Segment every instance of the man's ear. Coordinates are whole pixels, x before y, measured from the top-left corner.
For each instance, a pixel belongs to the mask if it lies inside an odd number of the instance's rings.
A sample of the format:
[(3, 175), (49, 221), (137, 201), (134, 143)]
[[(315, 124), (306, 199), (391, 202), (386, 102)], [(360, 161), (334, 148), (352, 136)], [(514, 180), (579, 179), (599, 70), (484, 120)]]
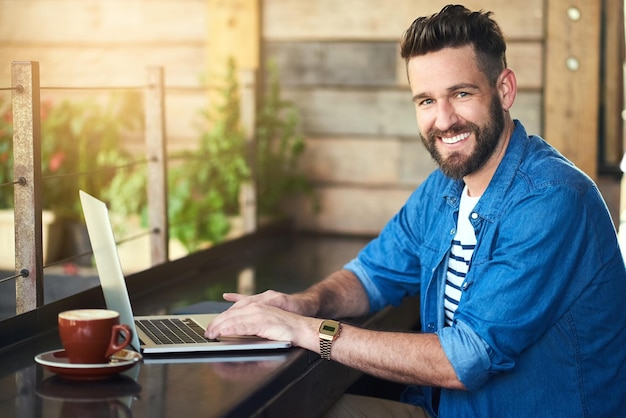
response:
[(508, 112), (513, 105), (515, 100), (517, 89), (517, 82), (516, 77), (514, 73), (511, 69), (506, 68), (502, 72), (498, 78), (496, 87), (504, 110)]

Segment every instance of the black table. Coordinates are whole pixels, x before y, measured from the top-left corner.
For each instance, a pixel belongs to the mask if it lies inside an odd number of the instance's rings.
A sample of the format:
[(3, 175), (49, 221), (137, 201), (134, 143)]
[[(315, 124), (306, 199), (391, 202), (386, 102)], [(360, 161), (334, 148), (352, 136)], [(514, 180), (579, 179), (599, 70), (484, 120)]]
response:
[[(348, 388), (361, 377), (361, 373), (336, 363), (321, 360), (318, 355), (299, 348), (226, 355), (181, 356), (166, 358), (146, 358), (130, 370), (106, 380), (91, 382), (70, 381), (53, 374), (33, 361), (36, 354), (61, 348), (55, 324), (57, 312), (77, 307), (103, 307), (102, 290), (98, 287), (0, 324), (3, 348), (0, 352), (0, 417), (151, 417), (243, 417), (252, 416), (275, 417), (318, 417)], [(280, 274), (283, 285), (271, 286), (286, 291), (306, 287), (306, 282), (299, 282), (287, 273), (290, 268), (300, 277), (305, 273), (300, 265), (290, 267), (286, 259), (294, 261), (293, 254), (301, 239), (292, 240), (274, 231), (267, 235), (259, 234), (128, 277), (128, 285), (136, 315), (173, 311), (182, 304), (196, 302), (212, 291), (230, 290), (227, 285), (242, 267), (253, 268), (264, 277), (267, 264), (274, 266), (273, 274)], [(353, 320), (357, 324), (378, 329), (414, 329), (420, 316), (417, 300), (407, 300), (401, 306), (384, 310), (371, 317)], [(308, 247), (303, 250), (307, 264), (315, 251)], [(318, 279), (328, 272), (308, 271)]]

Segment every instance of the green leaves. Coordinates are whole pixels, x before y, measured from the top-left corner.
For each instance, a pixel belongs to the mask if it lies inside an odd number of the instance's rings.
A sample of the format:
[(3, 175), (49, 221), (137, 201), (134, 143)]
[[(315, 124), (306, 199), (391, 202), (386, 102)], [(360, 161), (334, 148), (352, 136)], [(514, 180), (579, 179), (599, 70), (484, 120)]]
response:
[(298, 132), (299, 119), (297, 110), (294, 104), (281, 98), (279, 78), (275, 64), (271, 60), (268, 64), (268, 88), (262, 101), (257, 120), (256, 155), (258, 198), (258, 210), (260, 214), (269, 215), (276, 215), (280, 213), (280, 205), (286, 197), (302, 193), (311, 194), (313, 189), (307, 177), (298, 171), (298, 162), (305, 149), (304, 136)]
[(245, 135), (240, 124), (240, 99), (234, 61), (229, 60), (224, 85), (217, 93), (221, 99), (212, 111), (201, 112), (202, 119), (201, 133), (197, 150), (178, 153), (170, 166), (169, 179), (169, 206), (170, 236), (179, 240), (191, 252), (207, 242), (220, 242), (230, 230), (229, 216), (237, 214), (239, 210), (238, 200), (240, 183), (250, 179), (250, 170), (246, 160), (247, 150)]
[(212, 110), (202, 112), (203, 122), (198, 148), (194, 151), (189, 151), (177, 154), (170, 168), (169, 181), (169, 204), (170, 236), (179, 239), (190, 252), (209, 241), (215, 243), (224, 239), (230, 228), (229, 217), (239, 214), (239, 192), (242, 183), (250, 180), (253, 175), (256, 179), (258, 212), (263, 215), (280, 215), (280, 205), (285, 198), (300, 193), (312, 193), (312, 188), (307, 178), (298, 171), (299, 160), (305, 149), (304, 137), (298, 132), (299, 120), (297, 110), (292, 103), (281, 99), (278, 73), (274, 64), (268, 63), (269, 79), (268, 87), (262, 96), (257, 113), (256, 137), (254, 150), (250, 149), (240, 122), (240, 99), (235, 62), (231, 59), (228, 63), (223, 85), (216, 93), (220, 99)]
[(50, 209), (60, 218), (73, 219), (81, 219), (82, 214), (77, 191), (81, 189), (95, 195), (103, 196), (116, 178), (115, 171), (106, 170), (131, 160), (130, 154), (123, 149), (122, 142), (123, 129), (128, 126), (136, 126), (142, 118), (138, 107), (131, 111), (128, 104), (136, 95), (128, 93), (124, 95), (114, 95), (105, 106), (93, 101), (75, 102), (65, 100), (54, 106), (47, 104), (42, 105), (42, 156), (43, 204), (45, 208)]
[[(137, 94), (114, 95), (104, 106), (94, 101), (74, 102), (65, 100), (55, 104), (48, 102), (41, 103), (41, 136), (43, 191), (43, 208), (53, 210), (58, 218), (81, 219), (81, 211), (78, 199), (78, 188), (100, 196), (110, 183), (114, 174), (106, 171), (106, 167), (113, 167), (128, 156), (121, 146), (123, 129), (136, 125), (142, 118), (136, 107), (131, 111), (131, 103), (135, 103)], [(9, 103), (0, 102), (0, 183), (13, 182), (13, 135), (11, 111)], [(13, 187), (1, 187), (0, 192), (0, 208), (13, 207)], [(107, 156), (106, 163), (102, 159), (102, 154)]]

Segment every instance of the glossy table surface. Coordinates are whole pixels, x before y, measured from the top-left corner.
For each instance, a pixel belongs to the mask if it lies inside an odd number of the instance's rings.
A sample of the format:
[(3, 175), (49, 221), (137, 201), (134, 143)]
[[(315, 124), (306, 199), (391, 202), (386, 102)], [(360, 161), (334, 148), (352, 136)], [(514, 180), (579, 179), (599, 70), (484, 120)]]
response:
[[(91, 381), (68, 380), (53, 373), (34, 361), (37, 354), (62, 348), (55, 327), (48, 327), (43, 332), (0, 351), (0, 417), (13, 417), (232, 417), (263, 416), (271, 417), (319, 416), (362, 374), (331, 361), (322, 361), (318, 355), (299, 348), (231, 354), (188, 355), (163, 358), (147, 357), (130, 369), (107, 379)], [(278, 290), (291, 291), (301, 289), (339, 267), (361, 247), (364, 241), (330, 242), (304, 239), (271, 249), (271, 254), (261, 254), (244, 266), (250, 276), (250, 268), (256, 275), (256, 292), (270, 287)], [(214, 293), (234, 289), (242, 265), (225, 268), (198, 267), (196, 259), (187, 264), (197, 272), (152, 288), (151, 292), (139, 292), (133, 297), (132, 288), (145, 288), (146, 284), (163, 276), (171, 276), (171, 271), (155, 271), (137, 280), (136, 286), (129, 283), (135, 314), (174, 312), (184, 306), (211, 299)], [(408, 301), (399, 307), (385, 310), (369, 318), (358, 319), (353, 322), (377, 328), (412, 328), (418, 318), (419, 310), (415, 301)], [(55, 309), (60, 310), (85, 303), (92, 307), (102, 290), (96, 288), (89, 297), (72, 305), (62, 304)], [(43, 317), (56, 315), (54, 310), (42, 310), (33, 321), (49, 324), (55, 320)], [(175, 268), (186, 267), (184, 261)]]

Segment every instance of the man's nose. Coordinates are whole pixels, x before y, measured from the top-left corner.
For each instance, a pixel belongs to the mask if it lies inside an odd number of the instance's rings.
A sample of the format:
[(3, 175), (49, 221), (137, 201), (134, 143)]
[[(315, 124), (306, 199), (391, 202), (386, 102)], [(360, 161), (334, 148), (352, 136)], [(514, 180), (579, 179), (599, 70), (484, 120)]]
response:
[(439, 131), (445, 132), (453, 126), (458, 123), (459, 119), (454, 108), (450, 102), (446, 100), (437, 102), (437, 112), (436, 117), (435, 126)]

